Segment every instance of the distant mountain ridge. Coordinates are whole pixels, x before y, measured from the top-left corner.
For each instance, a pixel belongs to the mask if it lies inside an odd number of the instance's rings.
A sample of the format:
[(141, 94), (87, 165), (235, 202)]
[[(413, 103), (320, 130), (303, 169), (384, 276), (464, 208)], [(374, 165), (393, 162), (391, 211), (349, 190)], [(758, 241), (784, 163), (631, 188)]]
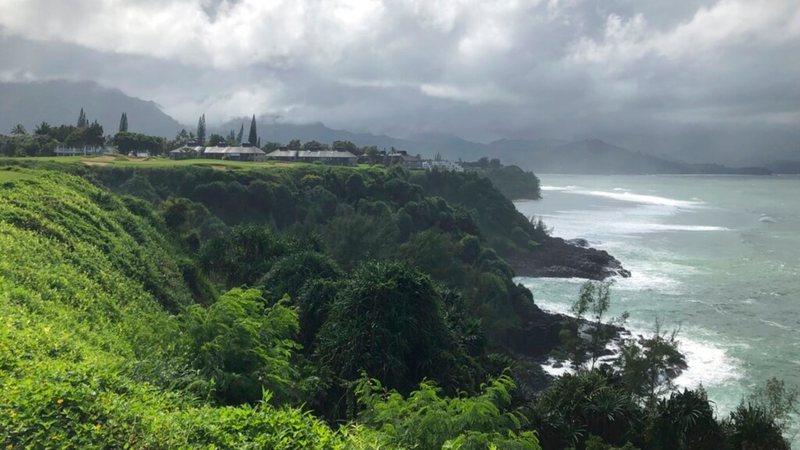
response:
[(488, 146), (493, 157), (544, 173), (603, 174), (759, 174), (769, 174), (770, 170), (758, 167), (732, 168), (717, 164), (698, 164), (673, 161), (640, 152), (636, 152), (596, 139), (587, 139), (581, 141), (566, 143), (554, 140), (518, 141), (495, 141)]
[[(697, 164), (675, 161), (645, 153), (633, 151), (596, 139), (588, 139), (574, 142), (552, 139), (501, 139), (487, 144), (466, 140), (457, 136), (433, 133), (416, 135), (404, 139), (368, 133), (358, 133), (330, 128), (321, 123), (295, 124), (277, 122), (262, 115), (257, 123), (262, 144), (272, 141), (285, 144), (294, 139), (330, 143), (336, 140), (349, 140), (360, 146), (374, 146), (387, 149), (393, 147), (428, 157), (437, 155), (454, 160), (476, 160), (482, 157), (497, 158), (504, 162), (540, 173), (635, 174), (687, 174), (708, 173), (731, 174), (768, 174), (771, 170), (759, 167), (731, 168), (715, 164)], [(121, 113), (126, 111), (130, 125), (130, 131), (172, 138), (182, 129), (195, 130), (194, 124), (184, 125), (162, 111), (156, 103), (128, 96), (119, 90), (103, 87), (96, 83), (57, 80), (31, 83), (0, 82), (0, 133), (7, 133), (19, 122), (32, 131), (36, 124), (46, 121), (53, 125), (76, 123), (81, 106), (85, 110), (89, 120), (97, 119), (103, 126), (106, 134), (116, 133)], [(230, 130), (238, 131), (242, 124), (248, 130), (250, 117), (241, 117), (216, 126), (210, 124), (209, 131), (227, 135)], [(770, 169), (798, 170), (800, 161), (782, 161), (771, 165)]]
[(129, 120), (129, 131), (174, 138), (183, 126), (173, 118), (162, 111), (156, 103), (129, 96), (118, 89), (107, 88), (93, 82), (79, 81), (54, 80), (28, 83), (18, 82), (0, 82), (0, 133), (7, 134), (15, 124), (23, 124), (31, 133), (37, 124), (45, 121), (52, 125), (68, 124), (75, 125), (81, 108), (83, 108), (89, 121), (97, 120), (103, 126), (105, 134), (113, 134), (117, 132), (121, 115), (125, 111)]

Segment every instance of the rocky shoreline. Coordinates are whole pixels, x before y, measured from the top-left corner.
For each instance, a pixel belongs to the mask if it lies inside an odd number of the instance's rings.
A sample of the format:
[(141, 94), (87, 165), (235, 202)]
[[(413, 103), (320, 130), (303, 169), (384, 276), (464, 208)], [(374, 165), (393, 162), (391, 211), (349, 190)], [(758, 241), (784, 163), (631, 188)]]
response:
[(504, 256), (507, 262), (511, 265), (517, 276), (534, 277), (579, 278), (594, 280), (602, 280), (616, 275), (625, 278), (630, 276), (630, 272), (624, 268), (620, 262), (606, 251), (591, 248), (585, 240), (577, 239), (568, 241), (557, 237), (551, 237), (541, 243), (531, 251), (516, 251)]
[[(505, 260), (511, 265), (517, 276), (532, 277), (576, 278), (591, 280), (602, 280), (612, 277), (630, 277), (631, 273), (622, 266), (621, 262), (605, 251), (591, 248), (586, 240), (581, 239), (567, 240), (556, 237), (550, 237), (530, 251), (518, 251), (503, 255)], [(518, 344), (512, 347), (521, 363), (519, 369), (515, 371), (515, 377), (520, 380), (521, 388), (529, 395), (544, 388), (554, 379), (541, 368), (551, 359), (552, 352), (561, 345), (560, 333), (565, 323), (579, 319), (561, 314), (544, 311), (537, 306), (524, 327), (509, 340)], [(629, 332), (622, 327), (611, 325), (604, 325), (614, 329), (614, 336), (610, 341), (617, 345), (624, 336), (629, 336)], [(610, 349), (604, 357), (612, 359), (618, 355)]]

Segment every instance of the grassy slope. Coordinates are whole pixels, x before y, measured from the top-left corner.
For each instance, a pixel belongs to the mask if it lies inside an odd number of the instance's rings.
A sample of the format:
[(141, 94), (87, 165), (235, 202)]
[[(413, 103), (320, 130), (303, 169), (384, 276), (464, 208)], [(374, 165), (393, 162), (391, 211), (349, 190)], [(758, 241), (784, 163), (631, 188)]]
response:
[(305, 163), (292, 163), (272, 161), (254, 162), (208, 159), (195, 159), (173, 160), (162, 157), (139, 159), (115, 155), (113, 156), (78, 156), (56, 157), (0, 157), (0, 162), (30, 162), (34, 163), (53, 162), (64, 164), (79, 164), (101, 166), (140, 167), (144, 168), (153, 167), (211, 166), (215, 166), (230, 169), (255, 169), (278, 166), (284, 167), (289, 166), (312, 165)]
[[(117, 155), (113, 156), (96, 156), (40, 157), (0, 157), (0, 165), (16, 165), (41, 167), (46, 166), (50, 163), (57, 163), (61, 166), (73, 165), (125, 167), (156, 168), (182, 167), (187, 166), (212, 167), (224, 170), (257, 170), (266, 168), (309, 167), (322, 167), (318, 164), (274, 161), (254, 162), (207, 159), (197, 159), (173, 160), (162, 157), (141, 159), (130, 158), (123, 156)], [(359, 169), (370, 168), (370, 165), (363, 164), (358, 166)]]
[(293, 409), (249, 408), (212, 408), (164, 387), (167, 380), (181, 371), (168, 366), (180, 364), (171, 356), (176, 345), (174, 317), (164, 308), (177, 309), (192, 301), (177, 267), (180, 257), (160, 231), (158, 221), (133, 214), (119, 198), (99, 190), (77, 177), (45, 171), (23, 170), (11, 175), (5, 172), (0, 185), (0, 323), (0, 444), (9, 448), (116, 448), (129, 445), (135, 448), (171, 448), (212, 444), (231, 448), (258, 441), (263, 447), (286, 448), (315, 444), (320, 448), (336, 445), (337, 436), (314, 418)]

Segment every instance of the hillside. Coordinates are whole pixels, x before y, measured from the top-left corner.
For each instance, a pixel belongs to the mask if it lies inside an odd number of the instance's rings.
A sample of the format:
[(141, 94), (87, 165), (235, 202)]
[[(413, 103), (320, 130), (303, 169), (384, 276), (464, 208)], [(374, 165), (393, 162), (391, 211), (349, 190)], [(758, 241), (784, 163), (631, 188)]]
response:
[[(522, 327), (547, 318), (511, 280), (509, 268), (472, 235), (485, 226), (490, 237), (506, 225), (491, 220), (479, 225), (441, 199), (429, 198), (394, 174), (380, 170), (328, 170), (307, 166), (230, 172), (202, 167), (113, 167), (24, 159), (0, 170), (0, 308), (5, 319), (0, 327), (0, 413), (0, 443), (15, 449), (45, 441), (63, 448), (123, 447), (174, 448), (214, 445), (220, 448), (353, 448), (394, 447), (432, 439), (441, 445), (465, 432), (469, 439), (490, 439), (499, 445), (519, 440), (520, 448), (538, 449), (534, 434), (511, 422), (506, 395), (515, 385), (489, 362), (487, 351), (515, 348), (542, 353), (550, 343), (522, 344)], [(415, 301), (420, 306), (394, 314), (410, 314), (408, 323), (386, 315), (387, 324), (420, 325), (393, 331), (408, 334), (402, 347), (364, 347), (356, 354), (361, 358), (391, 351), (408, 369), (386, 372), (383, 364), (362, 366), (388, 386), (409, 394), (424, 378), (435, 379), (447, 392), (470, 391), (475, 399), (440, 397), (426, 408), (468, 407), (462, 414), (450, 409), (451, 430), (417, 429), (418, 437), (385, 435), (385, 420), (369, 415), (388, 406), (365, 385), (358, 401), (364, 413), (357, 428), (336, 432), (306, 412), (289, 406), (306, 404), (330, 419), (346, 420), (344, 405), (331, 400), (342, 394), (340, 382), (357, 383), (360, 375), (334, 356), (345, 347), (333, 341), (345, 326), (361, 327), (359, 316), (336, 312), (363, 289), (382, 289), (381, 298), (412, 295), (389, 305)], [(496, 435), (474, 428), (471, 401), (484, 408), (482, 423), (494, 423)], [(325, 313), (308, 309), (312, 302), (325, 302)], [(483, 329), (474, 329), (475, 313), (485, 318)], [(80, 175), (117, 193), (100, 188), (66, 172)], [(490, 376), (499, 377), (482, 391), (481, 385)], [(484, 283), (479, 298), (470, 291)], [(401, 348), (417, 341), (411, 354)], [(428, 399), (434, 386), (422, 385)], [(358, 188), (361, 177), (371, 189)], [(302, 242), (298, 233), (312, 237)]]
[(77, 121), (80, 109), (83, 108), (89, 121), (98, 120), (103, 127), (106, 134), (114, 134), (118, 129), (121, 113), (126, 112), (129, 119), (130, 130), (147, 134), (173, 138), (182, 127), (176, 120), (164, 113), (156, 103), (128, 96), (118, 89), (111, 89), (92, 82), (77, 82), (60, 80), (27, 83), (17, 82), (0, 82), (0, 132), (7, 133), (17, 124), (23, 124), (31, 133), (37, 124), (45, 121), (52, 125), (69, 124), (74, 125)]
[[(620, 362), (593, 369), (583, 363), (605, 353), (604, 344), (619, 333), (616, 327), (543, 313), (528, 290), (514, 282), (514, 271), (502, 255), (522, 256), (543, 251), (562, 265), (576, 264), (546, 249), (552, 240), (541, 225), (522, 217), (489, 180), (474, 173), (406, 171), (396, 168), (250, 164), (135, 163), (129, 160), (21, 158), (0, 160), (0, 376), (0, 444), (7, 448), (66, 448), (483, 449), (600, 448), (787, 449), (779, 428), (784, 419), (757, 403), (745, 404), (720, 421), (702, 390), (675, 392), (668, 381), (686, 364), (672, 337), (623, 339)], [(537, 360), (555, 356), (582, 370), (553, 379), (543, 374)], [(588, 283), (581, 288), (580, 302), (607, 302), (608, 285)], [(691, 422), (674, 415), (691, 404)], [(529, 191), (536, 183), (530, 174), (523, 176)], [(592, 336), (584, 344), (578, 333)]]
[(233, 446), (256, 434), (252, 427), (257, 427), (263, 445), (286, 448), (277, 436), (284, 431), (304, 435), (318, 448), (328, 448), (335, 440), (331, 430), (297, 410), (274, 410), (269, 407), (216, 408), (198, 403), (197, 398), (211, 386), (183, 363), (180, 353), (179, 325), (171, 311), (179, 311), (195, 301), (210, 301), (211, 293), (189, 275), (193, 273), (191, 262), (168, 240), (162, 223), (145, 202), (109, 194), (76, 177), (48, 171), (25, 170), (9, 171), (0, 171), (0, 302), (3, 320), (0, 329), (0, 441), (5, 448), (172, 448), (204, 445)]

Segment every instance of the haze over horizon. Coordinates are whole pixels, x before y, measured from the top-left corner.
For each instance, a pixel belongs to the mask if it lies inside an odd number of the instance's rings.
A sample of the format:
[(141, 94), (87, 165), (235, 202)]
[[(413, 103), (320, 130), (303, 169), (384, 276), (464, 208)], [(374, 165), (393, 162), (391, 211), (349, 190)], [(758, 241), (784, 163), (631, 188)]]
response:
[(161, 105), (165, 112), (188, 125), (204, 112), (212, 124), (254, 113), (290, 123), (322, 122), (331, 127), (403, 137), (424, 133), (443, 133), (483, 142), (501, 138), (523, 139), (542, 138), (577, 139), (596, 137), (634, 149), (685, 159), (738, 161), (764, 152), (777, 157), (799, 157), (800, 137), (800, 5), (796, 1), (692, 0), (676, 3), (623, 0), (439, 1), (390, 1), (119, 0), (5, 0), (0, 3), (0, 81), (64, 79), (94, 81)]

